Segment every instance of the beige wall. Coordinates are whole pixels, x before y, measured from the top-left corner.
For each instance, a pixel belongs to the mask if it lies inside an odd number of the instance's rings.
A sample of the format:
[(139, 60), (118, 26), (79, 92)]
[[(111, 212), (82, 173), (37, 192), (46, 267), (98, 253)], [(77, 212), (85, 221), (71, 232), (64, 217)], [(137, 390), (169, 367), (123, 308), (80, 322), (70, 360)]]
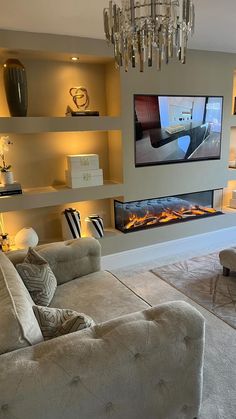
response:
[[(226, 187), (228, 179), (227, 171), (231, 136), (231, 152), (233, 154), (235, 133), (231, 133), (232, 118), (233, 74), (236, 67), (236, 55), (195, 51), (189, 51), (186, 66), (173, 61), (160, 72), (147, 68), (144, 74), (132, 69), (126, 74), (122, 70), (119, 78), (119, 72), (113, 68), (113, 64), (76, 64), (60, 61), (22, 59), (27, 71), (29, 90), (29, 116), (63, 116), (67, 105), (73, 105), (68, 92), (69, 88), (75, 85), (83, 85), (87, 87), (91, 100), (91, 109), (99, 110), (101, 115), (118, 115), (121, 107), (121, 123), (122, 135), (118, 132), (46, 133), (34, 135), (11, 135), (14, 143), (9, 153), (8, 157), (13, 166), (16, 179), (25, 187), (45, 186), (64, 182), (65, 156), (71, 153), (98, 153), (100, 157), (100, 166), (104, 169), (104, 178), (124, 182), (124, 197), (126, 201)], [(133, 97), (134, 93), (145, 94), (202, 95), (224, 95), (224, 115), (222, 149), (222, 157), (220, 161), (207, 161), (138, 168), (134, 167), (134, 144)], [(60, 216), (63, 207), (52, 207), (41, 209), (10, 213), (5, 216), (6, 224), (10, 234), (14, 235), (20, 228), (31, 225), (38, 231), (41, 241), (61, 239)], [(104, 246), (103, 254), (111, 253), (154, 243), (159, 241), (196, 234), (196, 223), (185, 223), (185, 227), (163, 227), (161, 233), (148, 232), (119, 237), (117, 241), (111, 237)], [(111, 226), (112, 214), (112, 199), (73, 204), (81, 211), (83, 219), (89, 213), (99, 212), (105, 219), (106, 227)], [(0, 83), (0, 114), (7, 117), (8, 113), (2, 82)], [(217, 229), (217, 220), (211, 220), (209, 230)], [(207, 222), (200, 228), (208, 232)], [(225, 225), (222, 218), (220, 228)]]
[[(220, 188), (226, 186), (229, 151), (229, 143), (232, 99), (233, 71), (236, 61), (236, 57), (229, 54), (222, 54), (206, 52), (190, 51), (187, 58), (187, 64), (171, 63), (160, 72), (150, 69), (144, 74), (132, 71), (127, 75), (123, 73), (121, 79), (121, 85), (123, 94), (122, 99), (123, 134), (124, 142), (124, 168), (125, 190), (125, 199), (130, 200), (170, 195), (176, 193), (181, 193)], [(224, 95), (224, 114), (222, 148), (222, 157), (220, 161), (206, 161), (139, 168), (135, 168), (134, 159), (133, 97), (135, 93), (143, 94), (190, 95)]]

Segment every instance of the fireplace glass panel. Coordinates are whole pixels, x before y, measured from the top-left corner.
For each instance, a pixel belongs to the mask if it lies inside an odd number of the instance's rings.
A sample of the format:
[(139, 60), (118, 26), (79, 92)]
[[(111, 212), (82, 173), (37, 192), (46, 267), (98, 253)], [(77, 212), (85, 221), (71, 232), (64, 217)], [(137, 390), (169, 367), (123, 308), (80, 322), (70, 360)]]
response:
[[(207, 191), (178, 195), (168, 197), (158, 198), (128, 202), (114, 201), (115, 217), (115, 227), (122, 232), (126, 233), (142, 229), (157, 227), (169, 224), (188, 221), (200, 218), (205, 218), (210, 216), (214, 216), (222, 214), (220, 202), (222, 202), (222, 199), (220, 201), (220, 195), (222, 198), (223, 191), (221, 190), (212, 190)], [(217, 203), (216, 207), (213, 206)]]

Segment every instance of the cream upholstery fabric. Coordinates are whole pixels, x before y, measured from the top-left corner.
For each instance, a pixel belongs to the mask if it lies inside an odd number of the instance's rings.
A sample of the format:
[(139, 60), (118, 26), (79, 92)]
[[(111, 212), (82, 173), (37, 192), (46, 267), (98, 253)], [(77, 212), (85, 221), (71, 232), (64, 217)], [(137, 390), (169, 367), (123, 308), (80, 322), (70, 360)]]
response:
[(16, 265), (16, 268), (23, 281), (31, 296), (35, 304), (45, 306), (49, 305), (53, 297), (57, 287), (57, 282), (56, 278), (51, 269), (47, 261), (38, 254), (35, 249), (29, 248), (27, 255), (23, 262)]
[(26, 346), (35, 344), (43, 340), (43, 338), (39, 326), (32, 310), (33, 302), (28, 292), (14, 267), (4, 253), (0, 252), (0, 306), (1, 310), (0, 319), (0, 354), (18, 349)]
[(85, 330), (51, 340), (29, 348), (3, 355), (0, 364), (0, 417), (6, 419), (147, 419), (192, 419), (198, 415), (201, 395), (203, 346), (204, 342), (204, 318), (193, 308), (184, 302), (172, 302), (142, 312), (131, 314)]
[(145, 309), (149, 307), (145, 302), (135, 296), (132, 291), (123, 286), (112, 274), (108, 272), (102, 271), (90, 274), (58, 286), (50, 306), (53, 307), (63, 308), (68, 307), (78, 312), (82, 312), (88, 314), (94, 319), (96, 323), (105, 321), (133, 312)]
[[(101, 250), (98, 240), (91, 238), (85, 238), (81, 239), (77, 239), (38, 246), (35, 249), (43, 258), (47, 260), (53, 272), (57, 279), (58, 284), (62, 284), (71, 280), (100, 270), (100, 260)], [(26, 251), (16, 251), (8, 253), (8, 256), (14, 265), (22, 262), (26, 254)]]
[[(191, 305), (180, 302), (173, 302), (135, 313), (127, 314), (136, 310), (146, 309), (147, 304), (109, 273), (99, 271), (100, 261), (100, 245), (95, 239), (79, 239), (70, 242), (53, 244), (41, 247), (43, 257), (53, 264), (55, 275), (60, 274), (59, 281), (64, 284), (58, 286), (51, 305), (63, 308), (67, 307), (87, 314), (97, 321), (109, 320), (103, 324), (41, 343), (37, 345), (1, 355), (0, 370), (0, 419), (147, 419), (192, 419), (198, 415), (201, 398), (204, 334), (204, 319)], [(20, 263), (24, 257), (24, 252), (16, 252), (8, 256), (16, 263)], [(77, 279), (68, 282), (68, 277)], [(117, 318), (121, 313), (126, 316)], [(108, 319), (116, 317), (114, 321)]]
[(221, 265), (233, 271), (236, 271), (236, 248), (231, 248), (223, 250), (219, 253), (219, 255)]

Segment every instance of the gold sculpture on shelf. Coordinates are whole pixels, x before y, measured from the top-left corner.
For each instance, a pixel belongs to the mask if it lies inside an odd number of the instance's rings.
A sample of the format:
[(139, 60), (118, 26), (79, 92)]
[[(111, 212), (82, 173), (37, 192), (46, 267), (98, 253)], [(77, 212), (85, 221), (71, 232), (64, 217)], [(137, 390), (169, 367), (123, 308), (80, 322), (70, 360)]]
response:
[(83, 109), (85, 110), (88, 109), (89, 103), (89, 97), (88, 92), (86, 88), (82, 86), (78, 87), (72, 87), (69, 92), (78, 110)]
[(78, 86), (80, 87), (74, 87), (70, 88), (69, 93), (72, 98), (74, 103), (76, 106), (78, 110), (77, 111), (73, 111), (73, 109), (69, 106), (67, 106), (66, 115), (67, 116), (99, 116), (99, 112), (98, 111), (94, 111), (88, 110), (89, 105), (90, 101), (87, 89), (82, 86)]

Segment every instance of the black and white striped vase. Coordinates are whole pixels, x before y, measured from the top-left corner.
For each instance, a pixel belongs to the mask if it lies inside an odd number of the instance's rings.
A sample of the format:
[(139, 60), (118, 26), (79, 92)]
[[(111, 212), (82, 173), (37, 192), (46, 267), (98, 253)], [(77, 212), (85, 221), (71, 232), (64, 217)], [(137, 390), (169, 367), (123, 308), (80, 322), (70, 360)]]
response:
[(63, 239), (66, 240), (74, 239), (82, 237), (81, 236), (81, 223), (80, 214), (76, 209), (72, 208), (66, 208), (62, 213), (62, 229)]
[(101, 217), (98, 215), (90, 215), (85, 219), (87, 226), (87, 230), (88, 234), (95, 238), (100, 238), (104, 236), (104, 225), (102, 217)]

